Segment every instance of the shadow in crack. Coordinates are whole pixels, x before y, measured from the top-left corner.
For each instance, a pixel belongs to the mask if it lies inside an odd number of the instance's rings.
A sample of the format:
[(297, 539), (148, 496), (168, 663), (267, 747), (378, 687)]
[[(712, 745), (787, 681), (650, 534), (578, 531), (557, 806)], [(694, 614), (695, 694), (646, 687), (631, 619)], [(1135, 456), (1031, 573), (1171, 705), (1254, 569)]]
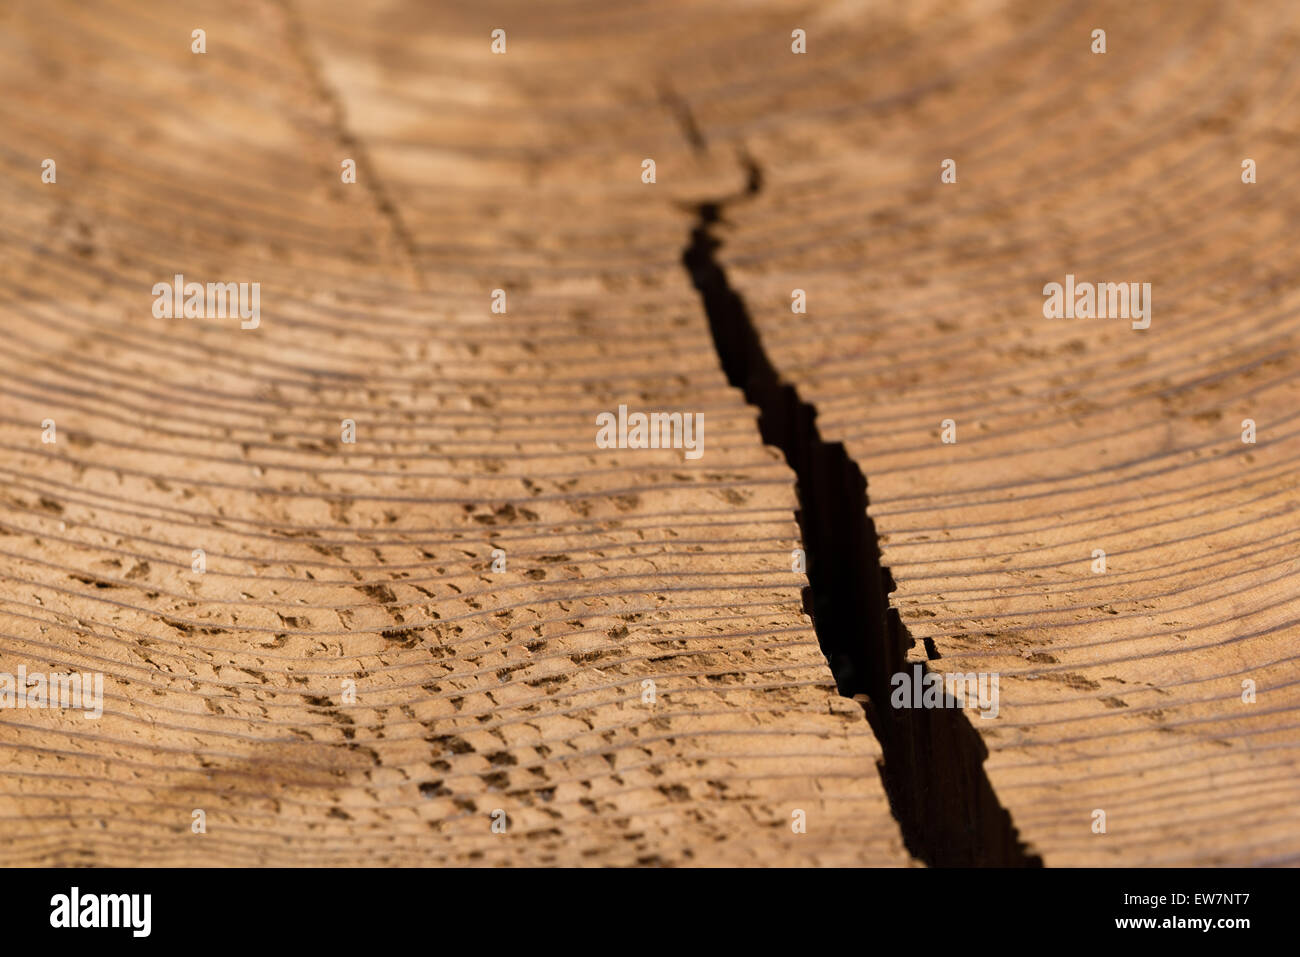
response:
[(802, 400), (793, 386), (783, 383), (765, 351), (743, 300), (731, 285), (715, 254), (722, 243), (713, 233), (727, 205), (754, 195), (762, 188), (761, 170), (742, 156), (749, 178), (745, 191), (737, 197), (696, 206), (697, 221), (682, 258), (706, 310), (717, 353), (727, 377), (760, 412), (759, 425), (763, 441), (780, 449), (796, 475), (800, 509), (797, 514), (809, 567), (803, 600), (842, 696), (867, 698), (863, 705), (884, 753), (882, 777), (909, 852), (931, 866), (1041, 866), (1041, 859), (1028, 854), (983, 770), (987, 749), (962, 710), (952, 707), (903, 709), (889, 708), (891, 677), (909, 666), (905, 656), (913, 642), (887, 598), (896, 586), (888, 569), (882, 566), (874, 522), (869, 516), (866, 477), (841, 444), (824, 442), (816, 424), (816, 408)]

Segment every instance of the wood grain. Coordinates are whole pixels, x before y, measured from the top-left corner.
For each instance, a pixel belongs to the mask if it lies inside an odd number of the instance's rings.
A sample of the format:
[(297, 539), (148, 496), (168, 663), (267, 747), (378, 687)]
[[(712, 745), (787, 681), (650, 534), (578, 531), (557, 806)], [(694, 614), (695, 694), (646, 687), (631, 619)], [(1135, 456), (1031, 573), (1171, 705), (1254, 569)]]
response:
[[(106, 713), (97, 722), (59, 711), (0, 711), (0, 836), (17, 864), (825, 864), (1270, 865), (1300, 860), (1297, 483), (1296, 157), (1300, 21), (1291, 4), (946, 2), (443, 3), (246, 0), (228, 4), (19, 0), (0, 11), (0, 243), (0, 395), (0, 669), (103, 671)], [(890, 675), (910, 665), (1000, 675), (999, 716), (901, 714), (885, 700)], [(153, 318), (151, 286), (180, 272), (192, 280), (261, 282), (262, 323)], [(596, 448), (593, 420), (618, 407), (704, 413), (704, 453)], [(1151, 328), (1115, 319), (1045, 319), (1042, 289), (1065, 278), (1152, 284)], [(690, 244), (711, 252), (738, 309), (724, 320), (682, 258)], [(790, 554), (823, 528), (814, 601)], [(833, 677), (817, 637), (854, 659)], [(45, 157), (58, 160), (57, 184), (40, 181)], [(341, 420), (356, 421), (356, 445), (340, 443)], [(807, 30), (807, 54), (791, 53), (793, 29)]]
[[(697, 297), (679, 261), (691, 218), (671, 202), (638, 183), (640, 156), (619, 172), (606, 143), (550, 176), (535, 157), (563, 139), (579, 145), (589, 119), (563, 126), (501, 118), (528, 109), (524, 66), (489, 52), (488, 30), (451, 28), (429, 13), (421, 35), (394, 13), (354, 30), (344, 3), (301, 12), (278, 4), (40, 4), (9, 8), (3, 33), (4, 229), (3, 601), (2, 669), (103, 671), (106, 711), (98, 722), (60, 711), (5, 711), (0, 722), (0, 828), (10, 864), (909, 864), (875, 767), (881, 751), (858, 705), (839, 697), (801, 603), (792, 474), (756, 433), (753, 412), (720, 373)], [(249, 331), (228, 320), (153, 319), (151, 286), (177, 273), (202, 281), (261, 281), (262, 324)], [(705, 452), (596, 449), (594, 415), (618, 407), (703, 411)], [(657, 250), (629, 275), (612, 234)], [(701, 180), (735, 177), (730, 162), (694, 173)], [(341, 183), (342, 159), (358, 160), (358, 184)], [(508, 314), (490, 313), (492, 289), (507, 290)], [(45, 156), (57, 158), (57, 183), (39, 181)], [(190, 53), (194, 27), (207, 30), (207, 54)], [(340, 444), (342, 419), (356, 420), (356, 445)], [(58, 443), (41, 444), (43, 419), (57, 420)], [(657, 105), (664, 136), (678, 136), (673, 116)], [(191, 833), (192, 810), (206, 811), (207, 833)], [(491, 572), (492, 549), (505, 549), (506, 572)], [(206, 574), (192, 573), (194, 548), (206, 550)], [(356, 681), (356, 704), (342, 703), (343, 680)], [(491, 831), (494, 810), (507, 812), (506, 834)], [(807, 814), (807, 834), (792, 831), (794, 811)], [(570, 73), (556, 49), (556, 83)], [(608, 108), (627, 108), (611, 83)]]
[[(869, 30), (824, 31), (815, 42), (823, 80), (742, 120), (725, 93), (683, 88), (705, 135), (716, 123), (743, 140), (768, 181), (754, 201), (730, 207), (721, 255), (779, 372), (817, 412), (822, 437), (843, 444), (862, 471), (912, 657), (939, 672), (999, 672), (1002, 709), (995, 721), (968, 714), (988, 751), (988, 779), (1025, 841), (1051, 865), (1295, 864), (1300, 853), (1300, 693), (1296, 446), (1299, 404), (1294, 231), (1298, 30), (1294, 7), (1267, 3), (1246, 16), (1229, 4), (1010, 4), (1003, 19), (969, 4), (919, 29), (888, 12)], [(1152, 283), (1151, 328), (1136, 331), (1125, 319), (1044, 319), (1042, 287), (1069, 273), (1081, 280)], [(791, 289), (807, 290), (808, 315), (791, 314)], [(1107, 29), (1107, 53), (1090, 52), (1092, 29)], [(956, 159), (957, 183), (941, 183), (941, 162)], [(1243, 158), (1259, 168), (1258, 184), (1242, 183)], [(1257, 442), (1242, 443), (1242, 420), (1256, 421)], [(941, 441), (942, 420), (955, 420), (956, 443)], [(1106, 551), (1106, 573), (1094, 573), (1094, 548)], [(1106, 834), (1094, 833), (1094, 811), (1106, 811)]]

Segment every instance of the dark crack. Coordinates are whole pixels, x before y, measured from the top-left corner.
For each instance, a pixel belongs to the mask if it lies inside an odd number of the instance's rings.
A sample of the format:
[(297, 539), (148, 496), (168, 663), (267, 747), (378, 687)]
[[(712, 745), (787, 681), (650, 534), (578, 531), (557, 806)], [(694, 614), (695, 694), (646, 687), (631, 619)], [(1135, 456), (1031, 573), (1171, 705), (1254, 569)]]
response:
[[(744, 154), (739, 158), (747, 173), (747, 185), (741, 193), (693, 207), (697, 220), (681, 259), (703, 301), (719, 360), (729, 380), (758, 411), (762, 441), (780, 449), (797, 476), (798, 520), (808, 564), (804, 603), (841, 694), (861, 700), (883, 751), (882, 779), (908, 850), (931, 866), (1041, 866), (1041, 859), (1028, 853), (983, 770), (988, 750), (964, 713), (958, 708), (898, 709), (888, 708), (893, 674), (913, 667), (906, 654), (914, 642), (887, 598), (896, 586), (888, 568), (882, 565), (875, 524), (868, 514), (867, 479), (841, 443), (827, 443), (818, 431), (816, 407), (802, 400), (794, 386), (783, 382), (766, 352), (742, 297), (733, 288), (716, 255), (723, 242), (714, 233), (729, 205), (757, 196), (763, 185), (762, 170)], [(931, 658), (938, 657), (932, 642), (926, 643)]]

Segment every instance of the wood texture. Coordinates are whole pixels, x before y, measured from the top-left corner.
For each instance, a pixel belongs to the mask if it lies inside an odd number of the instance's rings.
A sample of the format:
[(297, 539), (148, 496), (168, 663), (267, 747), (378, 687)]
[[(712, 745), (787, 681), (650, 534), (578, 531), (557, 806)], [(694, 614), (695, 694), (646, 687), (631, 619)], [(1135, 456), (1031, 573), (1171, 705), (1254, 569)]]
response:
[[(1295, 864), (1300, 855), (1296, 426), (1296, 113), (1300, 14), (1288, 4), (947, 2), (429, 3), (243, 0), (229, 4), (17, 0), (0, 11), (0, 317), (7, 343), (0, 357), (0, 669), (104, 671), (105, 716), (0, 710), (0, 838), (17, 864), (939, 864), (949, 835), (986, 863), (980, 828), (1005, 809), (1029, 859), (1050, 865)], [(704, 204), (716, 204), (717, 256), (771, 367), (815, 412), (820, 441), (865, 476), (886, 579), (900, 629), (855, 632), (881, 683), (904, 659), (1001, 677), (997, 719), (969, 710), (933, 742), (875, 692), (868, 710), (837, 694), (790, 563), (814, 484), (788, 467), (724, 363), (728, 345), (682, 264)], [(594, 447), (594, 416), (618, 407), (704, 413), (704, 455)], [(262, 323), (152, 317), (152, 285), (179, 273), (198, 281), (261, 282)], [(1152, 283), (1151, 328), (1113, 319), (1044, 319), (1042, 288), (1065, 278)], [(877, 761), (903, 775), (892, 816)], [(490, 312), (492, 289), (507, 291), (507, 314)], [(340, 443), (341, 420), (356, 421), (356, 445)], [(793, 29), (807, 30), (808, 53), (791, 53)], [(58, 161), (57, 184), (40, 181), (45, 157)], [(808, 314), (791, 313), (793, 289), (807, 292)]]
[[(881, 752), (858, 705), (839, 697), (801, 604), (792, 477), (718, 368), (698, 299), (679, 260), (691, 217), (638, 181), (639, 158), (587, 141), (596, 109), (559, 124), (529, 98), (547, 76), (557, 105), (572, 94), (572, 63), (561, 48), (530, 60), (525, 30), (507, 57), (491, 56), (487, 28), (397, 9), (350, 23), (351, 3), (296, 10), (280, 5), (39, 4), (9, 7), (3, 28), (4, 366), (1, 670), (104, 671), (106, 712), (98, 722), (55, 710), (0, 714), (0, 836), (11, 864), (909, 864), (875, 767)], [(705, 456), (692, 462), (676, 450), (597, 450), (593, 417), (618, 407), (703, 411)], [(201, 281), (261, 281), (261, 327), (244, 331), (232, 320), (153, 319), (151, 286), (177, 273)], [(613, 82), (597, 94), (632, 129), (643, 124)], [(507, 289), (507, 315), (490, 313), (491, 289)], [(567, 141), (582, 159), (537, 158)], [(341, 183), (342, 159), (357, 160), (358, 184)], [(194, 27), (207, 30), (207, 54), (190, 53)], [(340, 444), (342, 419), (356, 420), (356, 445)], [(57, 158), (57, 183), (39, 180), (45, 156)], [(662, 136), (678, 136), (674, 118), (657, 106)], [(41, 444), (41, 421), (56, 420), (58, 443)], [(191, 833), (192, 810), (206, 811), (207, 833)], [(491, 572), (492, 549), (506, 550), (506, 572)], [(194, 548), (206, 550), (206, 574), (192, 573)], [(343, 704), (342, 680), (356, 681), (356, 704)], [(506, 811), (506, 834), (491, 831), (494, 810)], [(807, 834), (792, 832), (793, 811), (807, 814)]]
[[(779, 371), (816, 410), (823, 439), (843, 442), (868, 479), (872, 513), (915, 657), (937, 672), (1000, 672), (998, 719), (969, 718), (990, 752), (985, 770), (1022, 837), (1049, 865), (1295, 864), (1300, 857), (1300, 691), (1296, 457), (1300, 392), (1297, 382), (1296, 190), (1298, 12), (1291, 5), (1109, 4), (1011, 5), (995, 18), (978, 5), (949, 5), (920, 30), (886, 13), (870, 30), (819, 31), (815, 51), (826, 77), (788, 102), (758, 105), (747, 124), (722, 94), (684, 89), (702, 130), (725, 124), (765, 172), (766, 189), (750, 203), (731, 206), (722, 256)], [(1151, 328), (1139, 331), (1122, 319), (1044, 319), (1042, 287), (1070, 273), (1080, 280), (1152, 283)], [(808, 315), (791, 314), (791, 289), (807, 290)], [(1090, 52), (1092, 29), (1107, 29), (1107, 53)], [(941, 161), (956, 159), (957, 183), (940, 183)], [(1258, 184), (1242, 183), (1242, 159), (1257, 162)], [(942, 420), (956, 421), (956, 444), (941, 442)], [(1243, 419), (1257, 423), (1257, 443), (1242, 443)], [(1093, 549), (1106, 551), (1106, 573), (1094, 573)], [(1106, 811), (1106, 834), (1093, 833), (1094, 811)], [(1256, 700), (1243, 701), (1243, 681), (1254, 682)]]

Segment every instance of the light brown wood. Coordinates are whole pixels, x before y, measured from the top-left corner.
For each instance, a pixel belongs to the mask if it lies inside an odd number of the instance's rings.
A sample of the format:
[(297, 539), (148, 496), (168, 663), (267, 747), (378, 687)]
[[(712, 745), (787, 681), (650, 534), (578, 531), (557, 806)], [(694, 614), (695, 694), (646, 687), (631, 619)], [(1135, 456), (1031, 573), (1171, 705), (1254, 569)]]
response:
[[(1300, 852), (1296, 438), (1295, 90), (1300, 24), (1290, 4), (961, 2), (481, 4), (260, 0), (229, 4), (19, 0), (0, 11), (3, 393), (0, 427), (0, 669), (103, 671), (106, 713), (97, 722), (59, 711), (0, 711), (0, 838), (20, 864), (1295, 864)], [(881, 689), (913, 660), (932, 670), (999, 674), (998, 715), (898, 712)], [(595, 447), (595, 415), (619, 407), (704, 413), (704, 455)], [(840, 696), (804, 608), (797, 518), (830, 529), (817, 568), (838, 567), (820, 637), (850, 648), (867, 711)], [(151, 287), (179, 273), (198, 281), (261, 282), (262, 323), (153, 317)], [(1044, 318), (1042, 288), (1070, 274), (1082, 281), (1151, 283), (1152, 321)], [(708, 244), (745, 315), (707, 307), (682, 260)], [(865, 476), (871, 526), (852, 493)], [(58, 183), (41, 182), (42, 159), (57, 160)], [(356, 421), (356, 445), (340, 443), (341, 420)], [(191, 834), (192, 810), (206, 810), (207, 834)]]
[[(522, 30), (506, 58), (491, 55), (487, 27), (394, 8), (353, 23), (353, 5), (190, 5), (41, 3), (11, 4), (3, 29), (4, 375), (0, 670), (104, 672), (104, 716), (95, 722), (70, 711), (0, 711), (0, 834), (9, 864), (910, 864), (875, 767), (881, 751), (858, 705), (839, 696), (801, 603), (792, 473), (758, 438), (754, 411), (721, 375), (697, 295), (679, 261), (692, 216), (639, 182), (640, 144), (583, 146), (598, 120), (589, 102), (566, 124), (529, 114), (531, 90), (547, 80), (557, 104), (574, 95), (572, 62), (555, 43), (540, 61)], [(704, 455), (595, 447), (595, 415), (619, 406), (704, 413)], [(155, 319), (151, 286), (178, 273), (194, 281), (261, 282), (261, 326), (243, 331), (233, 319)], [(645, 125), (613, 80), (590, 92), (631, 129)], [(689, 167), (708, 190), (737, 179), (731, 160)], [(580, 162), (538, 157), (566, 142), (586, 153)], [(674, 116), (656, 105), (660, 140), (679, 136)], [(506, 315), (490, 312), (492, 289), (508, 291)], [(206, 29), (207, 54), (191, 53), (191, 29)], [(57, 182), (41, 183), (42, 158), (57, 159)], [(355, 420), (356, 445), (341, 444), (341, 420)], [(356, 159), (358, 183), (341, 182), (343, 159)], [(41, 442), (44, 419), (56, 420), (57, 443)], [(206, 812), (206, 834), (192, 834), (193, 810)], [(206, 573), (193, 572), (192, 550), (206, 551)], [(494, 548), (505, 550), (506, 571), (491, 571)], [(356, 704), (344, 703), (344, 679), (356, 681)]]
[[(702, 129), (726, 125), (765, 172), (766, 188), (750, 202), (729, 208), (721, 255), (779, 371), (816, 410), (823, 439), (843, 443), (862, 470), (902, 619), (932, 672), (1000, 672), (1001, 711), (994, 721), (967, 714), (989, 752), (985, 771), (1023, 839), (1050, 865), (1295, 864), (1300, 854), (1299, 595), (1296, 532), (1297, 369), (1296, 202), (1297, 10), (1281, 3), (1243, 9), (1218, 3), (1011, 5), (994, 15), (977, 5), (948, 5), (919, 29), (886, 12), (871, 30), (819, 30), (808, 43), (825, 76), (745, 123), (718, 90), (682, 88)], [(1070, 274), (1082, 281), (1152, 283), (1151, 327), (1137, 331), (1124, 319), (1045, 319), (1043, 287)], [(791, 289), (807, 290), (808, 314), (791, 314)], [(1107, 30), (1107, 53), (1091, 52), (1093, 29)], [(941, 183), (941, 163), (956, 160), (957, 182)], [(956, 421), (956, 444), (941, 441), (942, 420)], [(1243, 444), (1243, 419), (1257, 423), (1256, 444)], [(1245, 158), (1257, 163), (1258, 183), (1242, 182)], [(1094, 548), (1106, 552), (1106, 572), (1094, 573)], [(1106, 834), (1094, 833), (1094, 811), (1106, 812)]]

